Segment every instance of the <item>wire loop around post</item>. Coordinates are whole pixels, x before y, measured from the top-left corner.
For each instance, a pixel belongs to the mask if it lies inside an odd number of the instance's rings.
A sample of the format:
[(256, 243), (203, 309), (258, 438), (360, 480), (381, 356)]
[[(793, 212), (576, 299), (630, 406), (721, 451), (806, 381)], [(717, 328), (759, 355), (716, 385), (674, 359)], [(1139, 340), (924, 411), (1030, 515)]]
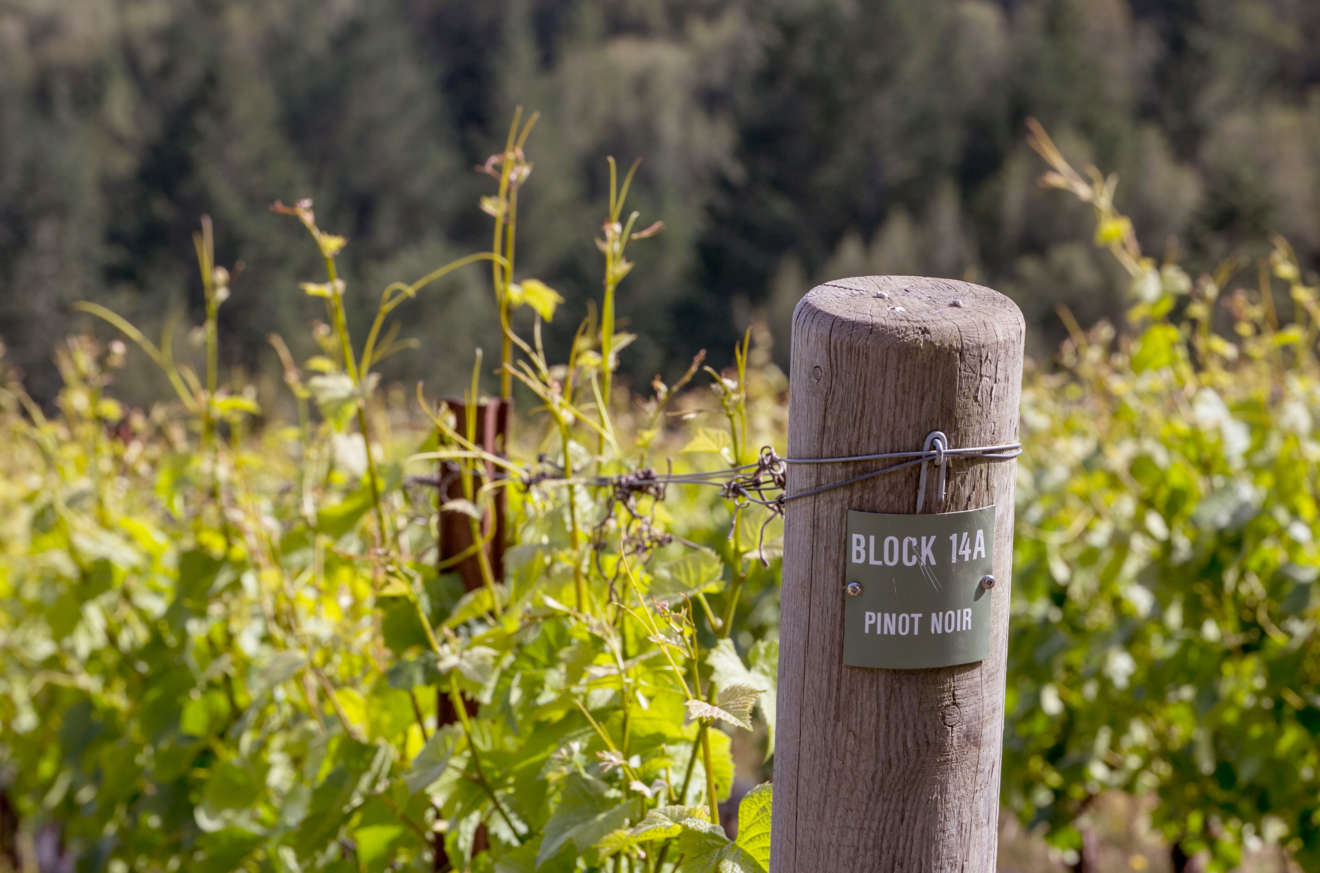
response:
[(947, 460), (946, 456), (947, 438), (943, 431), (936, 430), (927, 435), (923, 445), (923, 452), (928, 455), (921, 462), (915, 512), (920, 514), (924, 505), (929, 463), (936, 463), (939, 472), (938, 487), (936, 501), (936, 511), (942, 508), (945, 494), (947, 477)]
[(824, 458), (777, 458), (784, 465), (807, 464), (854, 463), (870, 461), (890, 460), (895, 463), (845, 479), (792, 494), (782, 493), (777, 500), (779, 504), (808, 497), (915, 466), (922, 467), (916, 512), (920, 512), (925, 502), (925, 487), (928, 463), (935, 463), (939, 469), (938, 485), (939, 501), (942, 505), (947, 483), (947, 472), (950, 461), (956, 459), (1003, 461), (1016, 459), (1022, 453), (1022, 445), (1018, 442), (986, 446), (950, 448), (946, 434), (937, 430), (928, 435), (921, 450), (892, 452)]

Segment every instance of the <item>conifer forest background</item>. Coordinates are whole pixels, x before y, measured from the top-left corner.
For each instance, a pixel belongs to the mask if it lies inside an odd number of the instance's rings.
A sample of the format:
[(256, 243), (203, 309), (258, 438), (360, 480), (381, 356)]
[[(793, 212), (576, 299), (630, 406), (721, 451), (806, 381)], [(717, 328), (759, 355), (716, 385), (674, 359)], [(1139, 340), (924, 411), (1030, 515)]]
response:
[[(49, 400), (59, 385), (49, 350), (82, 323), (70, 304), (86, 298), (112, 307), (154, 335), (165, 320), (195, 321), (203, 305), (201, 284), (183, 253), (201, 213), (214, 217), (218, 260), (242, 265), (220, 323), (227, 366), (273, 379), (278, 363), (265, 338), (302, 322), (318, 303), (292, 291), (317, 260), (300, 243), (301, 228), (265, 211), (274, 198), (314, 197), (321, 222), (353, 240), (341, 264), (351, 286), (373, 288), (486, 244), (490, 223), (474, 206), (489, 180), (471, 169), (496, 149), (516, 104), (544, 112), (536, 133), (535, 183), (524, 200), (520, 268), (557, 277), (571, 316), (555, 323), (548, 340), (563, 346), (599, 284), (590, 240), (608, 178), (602, 155), (642, 160), (632, 203), (666, 224), (618, 305), (623, 326), (646, 326), (624, 366), (633, 385), (707, 347), (722, 365), (730, 335), (761, 315), (773, 329), (782, 362), (790, 307), (813, 280), (869, 272), (909, 272), (975, 279), (1007, 292), (1025, 310), (1037, 349), (1052, 349), (1062, 334), (1055, 307), (1065, 303), (1083, 324), (1121, 312), (1119, 269), (1088, 244), (1092, 218), (1085, 205), (1041, 191), (1023, 120), (1037, 116), (1075, 159), (1118, 173), (1120, 206), (1155, 255), (1207, 270), (1226, 255), (1266, 251), (1269, 231), (1288, 238), (1305, 268), (1320, 252), (1320, 5), (1308, 0), (677, 0), (448, 2), (340, 0), (3, 0), (0, 4), (0, 335), (34, 395)], [(499, 343), (490, 296), (478, 271), (411, 310), (409, 329), (424, 347), (387, 363), (385, 378), (457, 388), (477, 346)], [(350, 299), (350, 319), (368, 320), (375, 293)], [(160, 387), (143, 364), (142, 397)]]

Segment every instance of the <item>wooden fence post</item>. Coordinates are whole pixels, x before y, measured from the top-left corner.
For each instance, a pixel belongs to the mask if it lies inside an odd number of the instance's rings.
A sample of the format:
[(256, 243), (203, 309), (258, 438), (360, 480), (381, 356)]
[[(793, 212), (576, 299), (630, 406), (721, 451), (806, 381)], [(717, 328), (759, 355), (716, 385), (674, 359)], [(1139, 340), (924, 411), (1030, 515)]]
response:
[[(470, 438), (485, 451), (493, 455), (504, 455), (508, 433), (510, 403), (504, 400), (490, 399), (476, 406), (476, 431)], [(506, 539), (506, 498), (504, 489), (494, 492), (490, 507), (483, 515), (482, 528), (490, 540), (484, 547), (492, 574), (497, 582), (503, 582), (503, 568)], [(437, 520), (438, 555), (442, 565), (450, 564), (453, 558), (470, 548), (473, 542), (469, 517), (459, 511), (445, 511), (442, 507)], [(447, 501), (462, 498), (461, 467), (456, 461), (441, 462), (437, 481), (441, 508)], [(474, 554), (450, 569), (460, 574), (466, 591), (474, 591), (484, 586), (480, 560)], [(474, 473), (474, 487), (479, 488), (483, 483), (503, 477), (503, 472), (490, 462), (483, 462), (480, 472)], [(462, 434), (468, 407), (464, 402), (457, 400), (444, 400), (445, 405), (454, 413), (457, 430)]]
[[(483, 588), (484, 582), (480, 559), (475, 553), (453, 565), (453, 561), (474, 545), (469, 516), (460, 511), (446, 511), (443, 507), (446, 502), (464, 497), (461, 466), (456, 461), (442, 461), (437, 479), (439, 511), (436, 522), (437, 554), (441, 566), (459, 574), (466, 592)], [(486, 452), (495, 455), (503, 455), (507, 448), (510, 403), (505, 400), (490, 399), (476, 406), (476, 432), (466, 435)], [(500, 488), (494, 495), (489, 508), (484, 511), (481, 528), (488, 541), (482, 546), (492, 575), (497, 582), (504, 582), (504, 560), (506, 541), (506, 499), (504, 490)], [(442, 685), (436, 689), (437, 727), (457, 723), (460, 719), (459, 713)], [(445, 848), (445, 833), (438, 831), (433, 835), (433, 871), (453, 869)], [(503, 476), (503, 472), (486, 461), (474, 475), (474, 489)], [(454, 413), (456, 427), (461, 434), (465, 426), (468, 408), (465, 402), (458, 400), (444, 400), (445, 405)], [(488, 831), (482, 823), (477, 829), (473, 842), (474, 852), (488, 848)], [(468, 716), (476, 716), (479, 707), (475, 701), (462, 698)]]
[[(1014, 462), (952, 459), (942, 513), (995, 506), (993, 529), (988, 655), (975, 663), (924, 669), (878, 669), (844, 666), (844, 624), (850, 556), (846, 545), (848, 511), (913, 514), (920, 475), (916, 466), (790, 502), (786, 511), (771, 861), (773, 873), (990, 873), (995, 870), (1013, 526)], [(993, 290), (964, 282), (912, 277), (862, 277), (814, 287), (799, 303), (792, 317), (788, 457), (821, 458), (920, 449), (931, 431), (944, 431), (952, 449), (1017, 442), (1025, 324), (1016, 305)], [(884, 462), (789, 465), (788, 495), (853, 477)]]

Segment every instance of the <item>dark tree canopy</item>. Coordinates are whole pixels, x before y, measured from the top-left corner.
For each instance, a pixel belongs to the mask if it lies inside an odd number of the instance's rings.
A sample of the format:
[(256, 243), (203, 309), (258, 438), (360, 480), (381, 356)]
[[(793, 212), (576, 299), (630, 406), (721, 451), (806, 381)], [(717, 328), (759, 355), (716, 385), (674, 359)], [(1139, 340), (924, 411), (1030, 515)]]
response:
[[(552, 277), (569, 303), (552, 339), (560, 342), (598, 294), (601, 267), (590, 241), (604, 216), (605, 156), (644, 158), (632, 205), (667, 226), (620, 291), (620, 317), (643, 334), (624, 363), (637, 378), (673, 369), (699, 347), (727, 348), (739, 325), (763, 312), (777, 328), (811, 281), (838, 274), (915, 272), (987, 281), (1018, 300), (1039, 337), (1055, 331), (1055, 305), (1068, 305), (1083, 322), (1119, 311), (1111, 267), (1081, 242), (1091, 220), (1083, 208), (1037, 189), (1038, 163), (1023, 144), (1023, 120), (1037, 115), (1074, 157), (1118, 169), (1121, 202), (1142, 237), (1178, 250), (1198, 269), (1279, 231), (1315, 266), (1320, 237), (1320, 6), (1299, 0), (964, 0), (960, 2), (820, 0), (512, 1), (484, 3), (154, 0), (18, 0), (0, 5), (0, 333), (38, 396), (52, 392), (51, 342), (74, 327), (71, 302), (96, 298), (149, 325), (197, 313), (201, 289), (190, 261), (189, 235), (203, 212), (215, 217), (221, 262), (242, 264), (223, 323), (229, 363), (263, 371), (276, 362), (264, 338), (314, 312), (295, 284), (315, 275), (315, 260), (295, 226), (265, 212), (272, 200), (313, 196), (322, 225), (351, 238), (344, 263), (361, 318), (389, 279), (415, 277), (452, 256), (488, 244), (489, 223), (476, 204), (490, 180), (470, 171), (498, 146), (515, 104), (544, 112), (529, 149), (536, 168), (522, 204), (519, 275)], [(385, 375), (452, 387), (464, 379), (473, 346), (497, 344), (481, 269), (416, 302), (410, 321), (423, 349), (396, 359)]]

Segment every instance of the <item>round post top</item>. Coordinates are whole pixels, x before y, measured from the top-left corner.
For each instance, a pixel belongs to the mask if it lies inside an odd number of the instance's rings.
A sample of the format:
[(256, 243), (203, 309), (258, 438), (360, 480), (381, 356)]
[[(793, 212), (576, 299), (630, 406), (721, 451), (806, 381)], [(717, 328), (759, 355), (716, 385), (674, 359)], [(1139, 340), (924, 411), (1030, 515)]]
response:
[(984, 286), (958, 280), (908, 276), (862, 276), (835, 280), (816, 286), (800, 300), (794, 313), (794, 323), (803, 326), (805, 320), (828, 323), (831, 330), (837, 330), (840, 322), (866, 330), (872, 341), (881, 340), (886, 333), (895, 339), (925, 341), (961, 345), (969, 339), (991, 335), (1021, 335), (1026, 328), (1019, 307), (1004, 295)]

